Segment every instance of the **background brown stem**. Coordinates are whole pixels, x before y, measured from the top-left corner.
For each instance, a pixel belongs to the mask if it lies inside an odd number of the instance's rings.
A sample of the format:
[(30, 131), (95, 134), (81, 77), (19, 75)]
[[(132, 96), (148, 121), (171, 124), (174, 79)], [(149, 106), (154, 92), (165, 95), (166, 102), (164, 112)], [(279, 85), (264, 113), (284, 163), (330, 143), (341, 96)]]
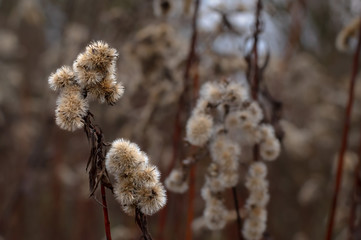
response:
[(334, 222), (335, 215), (339, 193), (342, 178), (343, 170), (344, 157), (347, 146), (350, 124), (353, 103), (354, 101), (354, 87), (359, 65), (359, 58), (361, 46), (361, 24), (360, 24), (358, 40), (357, 48), (356, 48), (353, 60), (352, 72), (350, 82), (348, 97), (347, 107), (346, 107), (344, 124), (343, 128), (342, 137), (339, 155), (337, 167), (337, 172), (335, 184), (332, 201), (326, 235), (326, 240), (330, 240), (332, 237)]

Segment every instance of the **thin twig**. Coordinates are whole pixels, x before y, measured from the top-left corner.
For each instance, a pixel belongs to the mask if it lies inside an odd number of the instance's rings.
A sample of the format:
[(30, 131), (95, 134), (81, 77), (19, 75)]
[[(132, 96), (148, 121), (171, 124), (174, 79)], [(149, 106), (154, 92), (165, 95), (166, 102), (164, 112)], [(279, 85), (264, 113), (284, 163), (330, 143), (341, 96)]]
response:
[(357, 205), (360, 204), (361, 190), (361, 180), (360, 176), (361, 168), (361, 134), (360, 136), (359, 147), (357, 163), (354, 174), (354, 184), (351, 197), (352, 203), (350, 210), (349, 223), (349, 238), (347, 239), (351, 240), (355, 239), (354, 236), (356, 214), (356, 211)]
[[(166, 175), (168, 175), (174, 167), (179, 154), (179, 150), (182, 134), (183, 124), (182, 117), (185, 110), (186, 104), (188, 98), (190, 85), (189, 81), (190, 77), (190, 71), (196, 55), (195, 49), (197, 41), (197, 22), (198, 14), (199, 10), (200, 0), (196, 0), (194, 12), (192, 20), (192, 36), (190, 42), (189, 50), (184, 73), (184, 87), (179, 99), (175, 119), (174, 124), (174, 128), (172, 144), (172, 156), (171, 163), (166, 171)], [(161, 213), (160, 218), (159, 236), (162, 238), (162, 235), (165, 229), (166, 220), (167, 218), (168, 208), (167, 205)], [(193, 80), (193, 91), (196, 91), (195, 88), (198, 88), (198, 75)]]
[(112, 238), (111, 239), (110, 223), (108, 213), (107, 203), (106, 198), (105, 188), (102, 182), (101, 185), (101, 192), (103, 208), (104, 222), (105, 227), (106, 237), (107, 240), (111, 240)]
[(93, 196), (100, 182), (101, 191), (102, 203), (105, 231), (107, 240), (111, 240), (110, 224), (107, 205), (106, 198), (105, 187), (109, 188), (110, 190), (114, 190), (109, 180), (105, 166), (105, 152), (104, 148), (108, 145), (104, 141), (104, 136), (103, 136), (101, 128), (95, 124), (92, 123), (93, 115), (90, 111), (83, 119), (84, 123), (84, 130), (86, 134), (88, 140), (91, 145), (90, 155), (88, 161), (86, 168), (88, 172), (89, 176), (90, 196)]
[(260, 17), (261, 12), (262, 8), (262, 4), (261, 0), (258, 0), (257, 2), (255, 20), (255, 27), (253, 35), (253, 47), (252, 51), (253, 55), (252, 61), (251, 76), (251, 84), (252, 98), (255, 100), (259, 99), (258, 98), (259, 79), (258, 75), (259, 71), (258, 62), (258, 37), (261, 31), (260, 24), (261, 24)]
[(326, 236), (325, 240), (331, 240), (333, 231), (335, 214), (336, 210), (339, 193), (342, 179), (344, 158), (345, 152), (347, 147), (348, 139), (350, 124), (353, 102), (354, 102), (354, 87), (359, 65), (359, 58), (361, 46), (361, 24), (360, 24), (358, 40), (357, 48), (356, 48), (353, 60), (352, 72), (350, 82), (349, 90), (348, 95), (348, 100), (345, 115), (343, 130), (341, 143), (339, 155), (337, 168), (337, 172), (331, 207), (329, 220), (327, 230)]
[(239, 210), (239, 205), (238, 200), (236, 187), (232, 187), (232, 191), (234, 202), (235, 208), (237, 219), (237, 230), (239, 238), (239, 240), (242, 240), (243, 239), (241, 231), (241, 228), (242, 224), (240, 215)]
[(188, 193), (188, 211), (187, 216), (186, 231), (186, 235), (185, 239), (187, 240), (191, 240), (192, 238), (192, 224), (194, 216), (194, 207), (195, 191), (195, 187), (196, 173), (196, 165), (192, 165), (190, 171), (190, 185)]

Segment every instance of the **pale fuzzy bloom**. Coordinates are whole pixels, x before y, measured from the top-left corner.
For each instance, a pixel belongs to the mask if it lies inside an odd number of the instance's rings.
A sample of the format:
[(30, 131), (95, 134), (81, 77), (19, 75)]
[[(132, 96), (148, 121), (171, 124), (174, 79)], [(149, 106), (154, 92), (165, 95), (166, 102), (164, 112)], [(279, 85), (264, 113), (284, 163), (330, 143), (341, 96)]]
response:
[(245, 110), (241, 110), (239, 111), (235, 111), (228, 114), (225, 120), (225, 125), (228, 129), (232, 130), (233, 129), (241, 129), (247, 133), (254, 131), (254, 129), (256, 129), (258, 123), (259, 122), (255, 121), (255, 116), (252, 115), (251, 111)]
[(188, 184), (185, 178), (184, 173), (181, 169), (173, 169), (170, 174), (165, 181), (165, 185), (167, 189), (173, 192), (179, 193), (183, 193), (187, 191), (188, 189)]
[(247, 206), (249, 214), (248, 218), (254, 220), (264, 222), (268, 221), (267, 220), (267, 210), (262, 206)]
[(239, 173), (238, 168), (234, 169), (230, 169), (222, 172), (219, 177), (222, 180), (222, 184), (224, 188), (229, 188), (233, 187), (237, 185), (239, 180)]
[(124, 92), (124, 88), (121, 83), (117, 83), (114, 75), (109, 75), (109, 76), (99, 83), (95, 85), (91, 85), (87, 87), (87, 90), (91, 96), (95, 97), (97, 99), (102, 103), (106, 101), (109, 105), (113, 105), (120, 99)]
[(249, 175), (246, 177), (246, 181), (245, 185), (250, 191), (251, 192), (255, 190), (259, 190), (268, 189), (268, 181), (266, 179), (259, 176), (254, 176), (256, 177), (250, 176)]
[(281, 148), (279, 140), (276, 138), (270, 138), (260, 144), (260, 155), (264, 160), (271, 161), (275, 160), (279, 155), (281, 150)]
[(49, 77), (48, 82), (52, 90), (57, 91), (62, 89), (67, 86), (75, 85), (76, 84), (75, 77), (73, 70), (68, 66), (64, 66), (60, 68), (59, 67), (56, 72), (51, 74)]
[(262, 238), (263, 234), (263, 233), (266, 229), (266, 223), (262, 221), (256, 221), (252, 219), (246, 219), (244, 223), (242, 233), (246, 240), (259, 240)]
[(259, 127), (260, 140), (263, 141), (267, 141), (265, 140), (269, 139), (275, 138), (275, 132), (273, 126), (269, 124), (261, 124)]
[(136, 144), (124, 139), (118, 139), (112, 142), (111, 147), (106, 156), (106, 168), (108, 172), (114, 175), (120, 175), (125, 171), (129, 169), (133, 172), (133, 169), (138, 169), (146, 164), (148, 160), (140, 150), (137, 144)]
[(198, 146), (202, 146), (208, 141), (212, 134), (213, 120), (209, 115), (201, 114), (197, 115), (192, 115), (188, 120), (186, 127), (186, 132), (187, 140), (193, 145)]
[(207, 83), (203, 84), (200, 90), (200, 98), (205, 100), (212, 104), (216, 104), (220, 102), (221, 102), (223, 94), (224, 94), (224, 90), (223, 86), (214, 82), (205, 82)]
[(89, 107), (87, 102), (81, 94), (79, 88), (75, 86), (71, 87), (68, 87), (64, 89), (58, 98), (57, 103), (57, 107), (55, 111), (56, 120), (56, 124), (62, 129), (70, 131), (74, 131), (84, 126), (83, 118), (87, 113)]
[(236, 128), (240, 128), (241, 124), (241, 120), (239, 115), (239, 111), (235, 111), (237, 112), (232, 112), (227, 115), (225, 119), (225, 125), (228, 130), (231, 130)]
[(345, 52), (349, 50), (350, 48), (349, 44), (350, 40), (351, 39), (349, 38), (356, 37), (361, 21), (360, 17), (356, 17), (346, 26), (345, 26), (337, 36), (336, 41), (336, 48), (340, 51)]
[(83, 54), (79, 54), (77, 59), (73, 64), (73, 68), (77, 77), (77, 80), (80, 85), (84, 87), (87, 86), (96, 84), (100, 82), (105, 78), (106, 74), (104, 72), (96, 71), (98, 70), (84, 68), (83, 66), (79, 66), (78, 61), (81, 61), (81, 57), (85, 56)]
[(136, 205), (132, 204), (128, 205), (121, 205), (122, 210), (128, 215), (131, 216), (135, 216)]
[(265, 178), (265, 177), (267, 174), (267, 166), (262, 162), (258, 161), (251, 164), (249, 168), (249, 175), (253, 177), (256, 177)]
[(155, 166), (150, 165), (146, 165), (145, 168), (138, 171), (137, 170), (136, 177), (133, 182), (135, 186), (141, 187), (150, 186), (154, 185), (158, 183), (160, 179), (160, 173), (157, 167)]
[[(211, 156), (213, 161), (221, 165), (224, 165), (224, 163), (230, 164), (238, 162), (239, 157), (241, 153), (241, 150), (238, 144), (235, 143), (225, 136), (226, 135), (221, 134), (223, 135), (218, 135), (212, 142), (210, 146), (210, 150)], [(231, 166), (229, 167), (233, 167), (235, 166)]]
[(115, 70), (115, 62), (118, 56), (117, 52), (114, 48), (110, 48), (109, 45), (101, 41), (96, 41), (87, 46), (85, 52), (78, 55), (77, 59), (73, 62), (73, 68), (78, 78), (79, 84), (85, 86), (95, 84), (101, 82), (106, 76), (114, 74)]
[(257, 123), (258, 124), (263, 118), (263, 112), (259, 104), (255, 101), (252, 101), (248, 107), (247, 106), (247, 111), (249, 112), (253, 122)]
[(210, 187), (206, 184), (201, 188), (201, 196), (204, 200), (211, 199), (213, 197), (212, 194)]
[(207, 114), (208, 107), (209, 103), (208, 101), (203, 99), (204, 98), (199, 98), (197, 101), (197, 102), (192, 112), (192, 115)]
[(218, 163), (212, 162), (211, 162), (207, 169), (207, 172), (210, 177), (217, 177), (219, 175), (220, 171), (220, 167)]
[(163, 186), (159, 183), (158, 183), (153, 186), (145, 188), (139, 190), (139, 201), (138, 205), (142, 213), (146, 215), (152, 215), (163, 207), (164, 207), (167, 199), (166, 198), (166, 192)]
[[(90, 44), (86, 47), (85, 54), (87, 54), (88, 55), (93, 68), (98, 68), (103, 69), (101, 68), (106, 68), (114, 64), (118, 57), (118, 54), (116, 49), (112, 48), (106, 43), (102, 41), (95, 41)], [(91, 67), (91, 65), (88, 66)]]
[(205, 184), (214, 192), (220, 192), (224, 190), (225, 190), (224, 183), (223, 179), (222, 179), (218, 177), (210, 177), (206, 176), (206, 182)]
[(228, 211), (221, 200), (214, 200), (206, 202), (206, 206), (203, 215), (205, 222), (206, 226), (211, 230), (219, 230), (224, 228), (227, 222)]
[(243, 85), (237, 82), (232, 82), (227, 85), (226, 90), (225, 100), (231, 102), (240, 104), (241, 103), (247, 100), (249, 97), (247, 90)]
[(263, 189), (261, 190), (255, 190), (251, 191), (249, 196), (246, 202), (247, 205), (253, 205), (262, 207), (266, 206), (269, 201), (270, 197), (270, 196), (267, 190)]
[(122, 205), (131, 205), (136, 203), (138, 197), (136, 193), (136, 190), (133, 185), (132, 182), (128, 181), (123, 181), (119, 182), (116, 182), (114, 185), (114, 194), (117, 201)]

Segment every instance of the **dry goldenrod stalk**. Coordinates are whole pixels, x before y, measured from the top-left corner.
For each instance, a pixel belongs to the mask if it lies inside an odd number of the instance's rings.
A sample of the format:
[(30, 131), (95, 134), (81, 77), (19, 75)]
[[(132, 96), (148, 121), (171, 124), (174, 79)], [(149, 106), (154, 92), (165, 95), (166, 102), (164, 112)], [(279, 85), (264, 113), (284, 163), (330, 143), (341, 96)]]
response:
[(73, 68), (66, 66), (59, 68), (56, 72), (51, 74), (48, 81), (51, 89), (61, 92), (57, 101), (56, 116), (56, 122), (59, 127), (65, 130), (74, 131), (84, 126), (83, 118), (85, 117), (88, 111), (88, 95), (95, 98), (101, 102), (106, 102), (111, 105), (115, 104), (123, 94), (124, 90), (123, 86), (116, 81), (115, 72), (116, 60), (118, 56), (117, 51), (102, 41), (96, 41), (87, 46), (85, 52), (78, 55), (77, 59), (73, 62)]
[(59, 68), (56, 72), (51, 74), (48, 80), (51, 89), (55, 91), (59, 91), (59, 95), (55, 112), (56, 120), (56, 124), (62, 129), (70, 131), (74, 131), (83, 127), (91, 144), (91, 150), (87, 168), (89, 174), (90, 196), (93, 196), (100, 182), (102, 198), (105, 229), (106, 233), (107, 239), (111, 239), (110, 226), (106, 200), (105, 187), (113, 189), (104, 166), (105, 143), (101, 129), (93, 124), (91, 120), (93, 116), (89, 110), (89, 100), (88, 96), (93, 96), (101, 102), (105, 101), (112, 106), (122, 95), (124, 90), (122, 85), (116, 81), (115, 72), (115, 66), (118, 55), (116, 50), (109, 47), (109, 45), (101, 41), (96, 41), (87, 46), (84, 53), (79, 54), (72, 67), (66, 66)]
[[(242, 158), (241, 148), (258, 144), (260, 151), (260, 155), (263, 160), (271, 161), (277, 158), (280, 152), (280, 144), (271, 125), (263, 123), (263, 111), (257, 102), (250, 99), (246, 85), (237, 81), (230, 82), (225, 81), (221, 82), (207, 82), (200, 88), (200, 96), (186, 125), (186, 140), (193, 145), (207, 149), (210, 154), (211, 160), (206, 173), (204, 186), (201, 191), (205, 206), (201, 222), (211, 230), (223, 229), (227, 222), (231, 220), (229, 211), (224, 204), (224, 192), (228, 189), (235, 187), (239, 182), (240, 176), (240, 163), (247, 164), (246, 159)], [(266, 228), (266, 219), (267, 213), (265, 207), (269, 199), (268, 188), (268, 183), (265, 178), (267, 170), (265, 163), (257, 162), (251, 165), (245, 186), (251, 191), (245, 209), (247, 219), (244, 224), (243, 235), (248, 240), (253, 240), (262, 235)], [(165, 181), (168, 189), (175, 192), (181, 193), (187, 190), (187, 169), (183, 164), (181, 168), (174, 169)]]
[(246, 179), (246, 186), (250, 193), (249, 197), (246, 203), (246, 208), (248, 212), (248, 217), (244, 223), (243, 230), (243, 234), (246, 240), (258, 240), (262, 238), (263, 233), (266, 229), (267, 212), (265, 207), (269, 200), (268, 186), (268, 182), (265, 178), (267, 173), (267, 168), (265, 164), (261, 162), (255, 162), (251, 164), (249, 170), (248, 175)]
[(117, 199), (121, 205), (123, 210), (129, 215), (134, 216), (137, 208), (145, 215), (152, 215), (163, 207), (166, 202), (166, 193), (164, 187), (159, 181), (160, 174), (157, 168), (149, 163), (147, 155), (139, 149), (139, 148), (136, 144), (123, 139), (118, 139), (113, 142), (110, 149), (107, 154), (106, 159), (106, 167), (109, 173), (113, 174), (116, 178), (116, 182), (114, 186), (115, 192), (114, 192)]

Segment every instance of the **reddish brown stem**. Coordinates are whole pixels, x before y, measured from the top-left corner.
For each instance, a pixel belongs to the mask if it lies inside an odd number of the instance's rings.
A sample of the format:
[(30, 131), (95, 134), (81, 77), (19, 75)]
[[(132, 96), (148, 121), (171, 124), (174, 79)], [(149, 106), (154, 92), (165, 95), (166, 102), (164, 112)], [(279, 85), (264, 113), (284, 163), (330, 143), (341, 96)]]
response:
[(360, 139), (359, 146), (358, 159), (354, 174), (354, 184), (352, 193), (351, 198), (352, 204), (350, 209), (349, 226), (349, 240), (353, 240), (354, 239), (353, 235), (354, 233), (356, 213), (355, 213), (357, 205), (359, 202), (360, 197), (361, 193), (361, 181), (360, 177), (361, 165), (361, 137)]
[(108, 213), (108, 211), (106, 197), (105, 187), (104, 186), (102, 182), (101, 184), (101, 193), (103, 208), (104, 222), (106, 237), (107, 240), (111, 240), (112, 238), (111, 239), (110, 223)]
[[(179, 154), (179, 148), (181, 140), (183, 123), (182, 122), (182, 115), (185, 109), (185, 106), (189, 91), (190, 86), (189, 79), (191, 67), (195, 57), (195, 50), (197, 39), (197, 22), (198, 14), (199, 10), (200, 0), (195, 0), (195, 8), (192, 20), (192, 36), (190, 42), (189, 51), (187, 59), (186, 66), (184, 73), (184, 88), (180, 96), (176, 113), (174, 125), (174, 129), (172, 147), (173, 151), (172, 156), (171, 163), (166, 172), (166, 175), (168, 175), (174, 167)], [(159, 230), (158, 236), (161, 238), (163, 233), (165, 229), (166, 220), (169, 207), (166, 207), (161, 213), (160, 217)], [(196, 76), (193, 81), (193, 88), (198, 88), (198, 76)]]
[(194, 209), (195, 189), (195, 183), (196, 177), (195, 173), (196, 167), (194, 164), (192, 167), (191, 165), (190, 176), (190, 185), (189, 189), (188, 208), (187, 218), (186, 231), (186, 235), (185, 239), (188, 240), (192, 240), (192, 224), (194, 216)]
[(260, 27), (260, 15), (262, 8), (262, 4), (261, 0), (258, 0), (257, 3), (256, 9), (255, 24), (255, 29), (253, 35), (253, 47), (252, 52), (253, 58), (251, 59), (252, 63), (251, 82), (250, 80), (251, 85), (252, 97), (255, 100), (259, 99), (258, 98), (259, 79), (258, 75), (259, 71), (258, 62), (258, 37), (261, 30)]
[(336, 209), (342, 177), (343, 169), (344, 155), (347, 147), (351, 116), (354, 99), (354, 88), (356, 77), (358, 72), (359, 58), (361, 46), (361, 23), (360, 25), (357, 48), (356, 49), (353, 60), (352, 72), (350, 82), (347, 105), (345, 113), (345, 117), (343, 129), (342, 138), (339, 155), (337, 168), (337, 172), (331, 207), (329, 220), (327, 230), (326, 236), (325, 240), (330, 240), (332, 237)]

